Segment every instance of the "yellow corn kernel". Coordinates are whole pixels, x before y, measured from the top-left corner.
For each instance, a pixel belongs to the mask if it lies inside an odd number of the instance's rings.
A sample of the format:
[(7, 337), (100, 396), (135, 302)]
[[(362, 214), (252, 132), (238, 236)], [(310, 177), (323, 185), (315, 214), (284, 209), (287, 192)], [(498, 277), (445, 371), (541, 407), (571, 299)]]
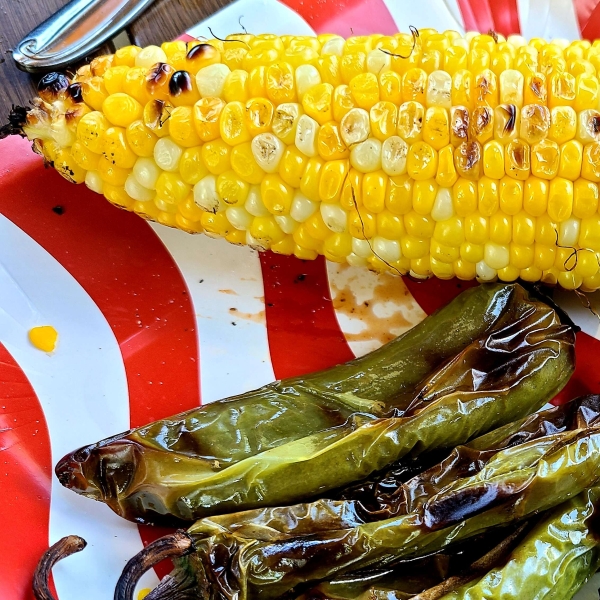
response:
[(211, 173), (217, 175), (229, 170), (231, 167), (230, 157), (231, 153), (231, 147), (221, 139), (218, 139), (205, 143), (202, 147), (201, 153), (204, 164)]
[(426, 261), (427, 266), (423, 268), (430, 273), (429, 258), (430, 240), (407, 235), (402, 237), (401, 244), (402, 255), (411, 260), (411, 269), (415, 270), (419, 273), (418, 267), (415, 269), (415, 261), (419, 260)]
[(169, 119), (169, 132), (172, 139), (181, 146), (186, 147), (192, 147), (201, 144), (201, 139), (193, 125), (193, 108), (186, 106), (180, 106), (175, 108), (171, 111), (171, 115)]
[(394, 240), (400, 240), (403, 235), (405, 235), (404, 221), (401, 216), (393, 214), (387, 210), (384, 211), (376, 215), (377, 230), (377, 234), (385, 239)]
[(583, 278), (590, 277), (597, 275), (600, 269), (597, 257), (595, 253), (586, 249), (584, 249), (578, 252), (576, 263), (574, 270), (576, 274)]
[(525, 183), (523, 201), (523, 207), (526, 212), (532, 216), (537, 217), (546, 213), (547, 209), (549, 185), (547, 181), (534, 177), (529, 177)]
[(585, 145), (583, 151), (581, 176), (586, 179), (593, 182), (600, 182), (600, 142), (594, 142)]
[(287, 103), (278, 106), (274, 113), (272, 125), (271, 127), (274, 134), (287, 145), (292, 145), (295, 141), (298, 123), (299, 120), (302, 115), (302, 110), (299, 104), (295, 103)]
[(478, 107), (474, 109), (470, 122), (471, 134), (480, 144), (484, 144), (493, 138), (494, 134), (494, 111), (489, 107)]
[(246, 104), (246, 125), (249, 133), (253, 137), (261, 133), (265, 133), (270, 131), (275, 110), (273, 104), (268, 100), (260, 97), (249, 100)]
[(340, 64), (340, 70), (343, 82), (347, 84), (356, 76), (365, 72), (366, 68), (366, 53), (362, 52), (354, 52), (350, 53), (347, 53), (342, 56)]
[(370, 118), (370, 127), (374, 136), (380, 140), (384, 141), (391, 136), (395, 135), (397, 126), (397, 108), (392, 102), (386, 101), (379, 101), (370, 110), (369, 116)]
[(560, 106), (573, 106), (576, 96), (576, 80), (574, 76), (568, 73), (554, 73), (548, 77), (548, 105), (551, 109)]
[(282, 179), (289, 185), (294, 188), (299, 188), (302, 176), (308, 162), (308, 158), (293, 145), (289, 145), (285, 150), (281, 159), (279, 167), (279, 173)]
[[(544, 214), (536, 219), (536, 229), (535, 238), (536, 244), (538, 244), (549, 247), (554, 247), (558, 239), (558, 228), (556, 223), (552, 221), (548, 214)], [(545, 270), (551, 266), (544, 266), (536, 263), (536, 266)]]
[(194, 105), (193, 112), (193, 124), (200, 138), (203, 142), (207, 142), (218, 139), (220, 133), (220, 126), (221, 114), (226, 105), (224, 101), (219, 98), (207, 97), (200, 100)]
[(123, 186), (129, 175), (130, 171), (116, 166), (110, 161), (103, 156), (101, 156), (98, 163), (98, 167), (97, 171), (104, 183), (114, 186)]
[(318, 157), (313, 157), (308, 160), (301, 180), (300, 191), (310, 200), (316, 202), (320, 201), (318, 190), (319, 190), (319, 183), (321, 172), (323, 165), (323, 160)]
[(551, 140), (546, 139), (539, 143), (532, 146), (531, 151), (531, 172), (534, 176), (550, 180), (556, 177), (558, 173), (560, 158), (560, 151), (557, 143)]
[(379, 102), (379, 84), (376, 75), (372, 73), (362, 73), (352, 78), (349, 83), (349, 87), (354, 101), (357, 106), (364, 109), (369, 110)]
[(296, 94), (295, 75), (293, 67), (288, 62), (278, 62), (269, 66), (266, 71), (266, 89), (268, 98), (276, 105), (283, 103), (296, 101)]
[(583, 248), (588, 248), (596, 252), (600, 252), (600, 215), (596, 214), (582, 219), (580, 229), (579, 246)]
[(143, 113), (143, 119), (144, 125), (152, 131), (156, 136), (161, 138), (169, 135), (169, 121), (171, 112), (173, 108), (169, 103), (162, 100), (151, 100), (145, 105)]
[(548, 201), (548, 216), (555, 222), (563, 222), (571, 216), (573, 207), (573, 182), (562, 178), (557, 177), (550, 182)]
[(222, 60), (225, 65), (232, 71), (242, 69), (245, 57), (248, 52), (248, 49), (244, 47), (226, 47), (222, 53)]
[(516, 179), (525, 180), (529, 177), (531, 164), (530, 149), (529, 145), (519, 139), (514, 139), (506, 146), (505, 153), (505, 170), (507, 175)]
[(437, 152), (428, 144), (421, 141), (413, 143), (410, 147), (407, 157), (407, 173), (414, 179), (420, 181), (430, 179), (434, 179), (436, 175), (438, 159)]
[[(405, 34), (399, 34), (395, 36), (398, 43), (398, 47), (395, 51), (396, 56), (392, 58), (392, 69), (401, 75), (411, 68), (413, 68), (419, 65), (421, 61), (422, 49), (419, 43), (415, 44), (414, 39), (412, 34), (407, 33)], [(401, 57), (409, 57), (407, 58), (399, 58)]]
[(364, 175), (362, 185), (362, 202), (365, 209), (371, 213), (378, 213), (384, 210), (385, 204), (386, 191), (388, 176), (382, 171), (378, 171), (373, 173), (368, 173)]
[(347, 233), (333, 233), (326, 238), (323, 245), (323, 253), (327, 259), (336, 262), (346, 262), (346, 258), (352, 251), (352, 237)]
[(233, 170), (218, 175), (216, 183), (216, 189), (219, 196), (223, 203), (229, 206), (243, 206), (248, 196), (250, 185), (236, 174)]
[(480, 178), (482, 170), (482, 148), (478, 141), (472, 141), (470, 142), (464, 142), (454, 150), (454, 158), (456, 169), (459, 176), (470, 179), (477, 181)]
[(524, 91), (524, 76), (517, 70), (509, 69), (501, 72), (498, 77), (499, 85), (499, 99), (502, 104), (509, 104), (514, 105), (518, 108), (523, 107)]
[(125, 135), (128, 143), (133, 152), (139, 156), (148, 157), (153, 156), (154, 147), (158, 139), (156, 135), (147, 127), (146, 127), (141, 119), (133, 122), (127, 127)]
[(122, 186), (116, 186), (106, 183), (104, 184), (103, 191), (105, 198), (115, 205), (126, 210), (131, 210), (131, 209), (135, 202), (126, 192)]
[(460, 217), (465, 217), (477, 210), (478, 201), (477, 184), (473, 181), (460, 177), (453, 187), (453, 195), (454, 207), (456, 214)]
[(581, 110), (591, 109), (597, 109), (600, 97), (600, 85), (596, 76), (595, 75), (581, 74), (576, 77), (576, 95), (574, 100), (573, 107), (578, 114)]
[(483, 148), (483, 171), (486, 176), (493, 179), (500, 179), (505, 175), (505, 170), (504, 145), (495, 140), (486, 143)]
[(250, 142), (246, 142), (235, 146), (231, 151), (230, 161), (232, 169), (243, 179), (248, 183), (256, 185), (262, 182), (265, 173), (257, 163), (254, 156)]
[(248, 86), (249, 95), (251, 98), (260, 97), (266, 97), (267, 93), (266, 88), (266, 75), (267, 67), (261, 65), (253, 68), (249, 71)]
[(293, 189), (287, 184), (283, 180), (279, 175), (273, 174), (267, 174), (264, 178), (261, 184), (261, 197), (267, 209), (274, 215), (289, 215), (294, 193)]
[(503, 104), (498, 106), (494, 110), (494, 130), (495, 138), (502, 143), (506, 144), (517, 137), (520, 129), (520, 112), (515, 105), (509, 104)]
[(162, 172), (159, 176), (156, 182), (156, 197), (170, 205), (177, 205), (188, 197), (191, 191), (190, 186), (184, 182), (178, 174), (167, 172)]
[(463, 243), (460, 249), (461, 259), (475, 264), (483, 260), (484, 256), (484, 248), (483, 244), (478, 244), (467, 242)]
[(72, 146), (70, 151), (74, 161), (79, 167), (87, 171), (96, 171), (98, 166), (98, 162), (101, 156), (91, 151), (80, 141), (76, 141)]
[(396, 72), (392, 71), (387, 71), (380, 74), (379, 79), (380, 96), (382, 101), (390, 102), (398, 106), (402, 103), (402, 80)]
[[(440, 242), (434, 238), (431, 240), (430, 247), (430, 257), (432, 261), (432, 266), (438, 261), (444, 263), (452, 263), (460, 258), (460, 249), (456, 247)], [(438, 275), (434, 269), (434, 274)], [(453, 271), (451, 276), (454, 275)], [(440, 226), (440, 223), (436, 224)]]
[(98, 111), (93, 111), (83, 116), (78, 123), (76, 135), (77, 139), (90, 151), (98, 154), (102, 153), (103, 139), (104, 132), (110, 127), (110, 124), (104, 115)]
[[(523, 210), (513, 216), (513, 227), (512, 238), (515, 243), (527, 247), (533, 247), (535, 239), (536, 225), (535, 219)], [(529, 265), (521, 266), (518, 268), (527, 268)]]
[(438, 164), (436, 176), (436, 183), (441, 186), (447, 188), (452, 187), (457, 180), (458, 176), (454, 162), (454, 149), (452, 145), (448, 145), (440, 150), (438, 154)]
[(516, 180), (505, 175), (500, 182), (499, 190), (500, 208), (502, 211), (508, 215), (514, 215), (521, 211), (523, 204), (524, 187), (522, 181)]
[(320, 156), (325, 160), (335, 160), (347, 158), (349, 155), (349, 151), (346, 145), (342, 139), (339, 127), (335, 122), (331, 121), (319, 128), (317, 136), (317, 150)]
[(413, 181), (407, 174), (395, 177), (390, 177), (387, 184), (385, 204), (387, 209), (392, 213), (399, 215), (404, 215), (408, 213), (412, 210), (412, 193)]
[[(498, 211), (489, 218), (489, 240), (495, 244), (504, 245), (508, 245), (512, 239), (512, 216), (506, 214), (500, 211)], [(501, 267), (493, 267), (497, 269)]]
[(469, 281), (473, 280), (477, 277), (476, 268), (476, 264), (472, 262), (465, 260), (461, 258), (454, 262), (453, 266), (454, 272), (457, 278), (462, 280)]
[(332, 102), (333, 88), (332, 84), (322, 83), (315, 86), (306, 92), (302, 100), (302, 105), (306, 114), (313, 118), (321, 125), (333, 120)]
[(102, 110), (102, 106), (108, 95), (104, 82), (102, 77), (96, 76), (83, 82), (82, 87), (83, 101), (89, 106), (98, 111)]
[(470, 71), (461, 69), (455, 72), (452, 78), (451, 100), (452, 106), (463, 106), (470, 110), (472, 110), (475, 104), (475, 90), (473, 74)]
[(322, 82), (331, 84), (335, 87), (341, 84), (342, 82), (340, 63), (340, 58), (336, 55), (330, 54), (321, 56), (315, 60), (314, 64), (318, 71)]
[(338, 85), (334, 90), (332, 102), (333, 117), (336, 122), (341, 122), (344, 116), (352, 109), (356, 107), (349, 86), (345, 85)]
[(444, 53), (444, 70), (453, 76), (457, 71), (466, 69), (468, 65), (467, 55), (467, 51), (463, 48), (459, 46), (451, 46)]
[(268, 66), (278, 62), (280, 54), (275, 48), (253, 48), (244, 56), (242, 68), (247, 71), (250, 71), (254, 68), (260, 66)]
[[(435, 221), (429, 216), (412, 211), (404, 215), (404, 223), (407, 234), (419, 239), (428, 238), (432, 238), (435, 227)], [(408, 258), (418, 258), (415, 256), (411, 256)]]
[(496, 75), (488, 69), (481, 72), (477, 71), (474, 72), (478, 73), (475, 78), (475, 94), (474, 101), (476, 106), (488, 106), (493, 109), (498, 105), (499, 99), (497, 80)]
[[(512, 68), (513, 60), (513, 55), (505, 49), (511, 48), (507, 43), (504, 50), (499, 49), (491, 53), (490, 69), (499, 77), (503, 72)], [(520, 71), (516, 71), (520, 73)]]
[(425, 120), (422, 133), (424, 141), (431, 145), (435, 150), (439, 150), (450, 143), (450, 129), (449, 118), (447, 110), (439, 106), (434, 106), (427, 109), (425, 116)]
[[(281, 37), (271, 34), (260, 34), (262, 35), (252, 36), (245, 40), (251, 49), (259, 48), (266, 49), (274, 49), (278, 52), (283, 52), (285, 48), (285, 45)], [(237, 35), (235, 37), (239, 39)], [(242, 35), (241, 39), (244, 39)]]
[(122, 85), (122, 91), (135, 99), (143, 105), (145, 105), (150, 99), (150, 95), (146, 88), (146, 69), (141, 67), (129, 68)]
[(86, 173), (74, 160), (69, 149), (63, 148), (57, 152), (54, 158), (54, 167), (62, 177), (73, 183), (83, 183), (86, 177)]
[(450, 111), (450, 120), (449, 124), (450, 136), (450, 142), (456, 147), (468, 139), (470, 128), (470, 114), (468, 109), (463, 106), (453, 106)]
[(436, 241), (456, 249), (457, 255), (454, 260), (458, 259), (459, 248), (465, 240), (465, 228), (464, 221), (459, 217), (455, 216), (436, 223), (433, 236)]
[(499, 185), (497, 180), (483, 176), (478, 182), (478, 211), (485, 217), (489, 217), (497, 211), (499, 207)]
[[(202, 160), (201, 147), (197, 146), (193, 148), (186, 148), (182, 154), (178, 166), (179, 174), (184, 182), (191, 185), (195, 185), (209, 173)], [(188, 215), (186, 218), (190, 218)]]
[(320, 211), (317, 211), (305, 221), (304, 225), (308, 234), (315, 239), (323, 241), (330, 236), (331, 232), (324, 220)]
[(574, 138), (576, 134), (577, 120), (577, 116), (573, 108), (569, 106), (556, 106), (551, 111), (551, 124), (548, 136), (559, 144), (562, 144)]
[(220, 116), (220, 134), (223, 141), (232, 146), (249, 141), (251, 139), (250, 134), (246, 126), (245, 109), (245, 105), (241, 102), (235, 101), (228, 103), (224, 106)]
[(423, 181), (415, 181), (413, 185), (412, 194), (412, 205), (413, 209), (417, 214), (424, 215), (430, 215), (434, 207), (438, 189), (437, 184), (432, 180), (425, 180)]
[(129, 70), (129, 66), (123, 65), (110, 67), (104, 74), (104, 83), (107, 91), (110, 95), (124, 91), (123, 90), (123, 86), (125, 78)]
[(398, 121), (397, 132), (399, 136), (409, 144), (421, 139), (424, 116), (424, 108), (419, 102), (404, 102), (399, 108), (398, 113)]
[(532, 104), (523, 107), (521, 112), (520, 133), (520, 137), (529, 144), (535, 144), (540, 142), (547, 137), (550, 127), (550, 112), (548, 108), (542, 105)]
[(269, 248), (285, 239), (285, 234), (280, 228), (273, 217), (269, 216), (259, 217), (254, 218), (248, 231), (252, 237), (258, 244), (262, 248)]
[(237, 101), (246, 103), (249, 99), (248, 80), (248, 75), (247, 71), (240, 69), (230, 71), (226, 78), (223, 86), (222, 95), (226, 102), (232, 102)]
[(206, 234), (212, 237), (224, 237), (230, 233), (233, 228), (229, 222), (224, 211), (215, 213), (207, 212), (203, 212), (200, 223)]
[(523, 101), (525, 106), (530, 104), (546, 106), (547, 104), (547, 94), (546, 79), (544, 75), (538, 74), (532, 74), (525, 77), (524, 96)]
[(133, 67), (135, 64), (135, 60), (141, 49), (140, 47), (132, 45), (128, 45), (130, 46), (125, 46), (116, 50), (113, 60), (113, 66), (121, 66)]
[[(338, 202), (340, 198), (344, 182), (349, 169), (349, 165), (347, 160), (332, 160), (325, 163), (321, 176), (319, 184), (319, 196), (323, 202)], [(295, 187), (299, 187), (300, 181), (300, 177), (298, 177), (298, 183)]]
[(354, 209), (350, 210), (348, 218), (348, 231), (352, 237), (362, 240), (371, 239), (376, 235), (376, 217), (361, 206), (358, 210)]
[(407, 71), (402, 78), (402, 98), (405, 102), (414, 101), (425, 105), (425, 98), (426, 94), (428, 77), (426, 72), (422, 69), (418, 68), (414, 68)]
[(438, 50), (425, 50), (422, 55), (420, 65), (423, 70), (428, 74), (430, 74), (442, 68), (443, 60), (443, 54)]
[(574, 181), (573, 213), (574, 216), (581, 219), (590, 217), (597, 212), (599, 203), (599, 194), (598, 185), (581, 178)]
[(510, 264), (514, 267), (520, 270), (527, 269), (533, 265), (535, 254), (534, 246), (522, 245), (515, 243), (510, 243)]
[(107, 161), (116, 166), (123, 169), (131, 169), (137, 160), (137, 155), (131, 149), (126, 139), (125, 130), (120, 127), (110, 127), (104, 132), (102, 142), (102, 154)]

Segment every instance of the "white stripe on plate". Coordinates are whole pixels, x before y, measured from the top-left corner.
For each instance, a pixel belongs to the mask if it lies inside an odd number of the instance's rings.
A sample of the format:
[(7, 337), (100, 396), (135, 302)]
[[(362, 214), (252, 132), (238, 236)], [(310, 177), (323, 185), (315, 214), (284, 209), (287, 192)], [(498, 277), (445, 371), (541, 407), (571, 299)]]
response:
[[(557, 288), (554, 293), (554, 299), (569, 315), (578, 326), (581, 327), (582, 331), (595, 338), (600, 340), (600, 319), (585, 307), (581, 299), (574, 292)], [(598, 314), (600, 314), (600, 292), (585, 294), (589, 301), (592, 309)]]
[[(129, 428), (128, 394), (124, 368), (118, 344), (108, 324), (95, 304), (70, 274), (46, 251), (4, 216), (0, 216), (0, 339), (28, 377), (41, 403), (50, 434), (52, 463), (74, 449)], [(49, 543), (69, 534), (78, 534), (89, 542), (83, 552), (59, 563), (53, 572), (60, 600), (81, 600), (83, 589), (86, 600), (105, 600), (112, 597), (117, 579), (128, 559), (143, 548), (137, 526), (118, 517), (105, 505), (82, 497), (63, 488), (53, 475), (52, 481)], [(59, 344), (52, 356), (37, 350), (28, 342), (28, 329), (39, 325), (53, 325), (59, 333)], [(144, 581), (152, 587), (158, 579), (151, 573)]]
[(414, 299), (403, 281), (400, 277), (386, 274), (376, 274), (364, 268), (347, 266), (335, 263), (327, 262), (327, 271), (331, 295), (338, 322), (355, 356), (360, 356), (372, 351), (406, 331), (424, 319), (426, 314)]
[(464, 33), (464, 26), (457, 0), (384, 0), (385, 3), (399, 30), (406, 32), (411, 25), (417, 28), (433, 28), (439, 31), (454, 30)]
[(215, 35), (222, 37), (242, 31), (240, 22), (247, 31), (254, 34), (258, 34), (267, 32), (279, 35), (291, 34), (298, 35), (314, 35), (314, 31), (299, 14), (287, 6), (275, 0), (238, 0), (188, 30), (188, 35), (198, 38), (204, 37), (209, 38), (213, 37), (208, 27), (212, 29)]
[(571, 0), (517, 0), (522, 35), (527, 39), (538, 37), (549, 40), (557, 38), (563, 38), (571, 40), (580, 39), (580, 34), (574, 4)]
[(184, 232), (159, 225), (152, 226), (175, 260), (187, 284), (196, 315), (199, 340), (201, 396), (202, 404), (254, 389), (274, 380), (274, 374), (270, 358), (265, 317), (264, 290), (259, 258), (256, 252), (248, 247), (235, 246), (221, 239), (212, 239), (204, 235), (193, 236)]

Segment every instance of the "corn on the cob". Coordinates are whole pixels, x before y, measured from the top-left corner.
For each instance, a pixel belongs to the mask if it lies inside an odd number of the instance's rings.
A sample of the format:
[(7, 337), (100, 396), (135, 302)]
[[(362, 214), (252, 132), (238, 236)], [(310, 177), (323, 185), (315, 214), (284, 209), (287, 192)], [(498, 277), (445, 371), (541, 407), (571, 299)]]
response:
[(305, 259), (324, 254), (327, 259), (425, 278), (430, 277), (512, 281), (518, 278), (589, 290), (600, 289), (600, 118), (600, 43), (530, 40), (521, 37), (421, 30), (418, 35), (341, 37), (329, 34), (315, 37), (233, 35), (224, 40), (171, 42), (142, 49), (131, 45), (78, 70), (73, 80), (54, 73), (41, 80), (40, 93), (21, 130), (66, 179), (87, 185), (114, 204), (159, 223)]

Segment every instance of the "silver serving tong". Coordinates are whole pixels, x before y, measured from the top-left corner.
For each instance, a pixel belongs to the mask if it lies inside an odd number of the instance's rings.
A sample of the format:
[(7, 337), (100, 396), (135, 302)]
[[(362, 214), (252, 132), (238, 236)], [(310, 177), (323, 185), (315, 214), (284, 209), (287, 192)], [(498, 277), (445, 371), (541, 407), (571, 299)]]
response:
[(78, 62), (107, 40), (115, 36), (153, 2), (153, 0), (73, 0), (61, 9), (26, 36), (13, 51), (13, 57), (20, 69), (30, 72), (54, 70)]

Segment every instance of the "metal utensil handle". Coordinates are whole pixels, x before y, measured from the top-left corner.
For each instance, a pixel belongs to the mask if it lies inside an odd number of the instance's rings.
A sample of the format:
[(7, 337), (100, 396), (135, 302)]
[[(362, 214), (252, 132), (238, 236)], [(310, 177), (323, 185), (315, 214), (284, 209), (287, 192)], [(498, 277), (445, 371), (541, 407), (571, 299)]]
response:
[(80, 60), (108, 39), (114, 36), (151, 4), (154, 0), (72, 0), (21, 40), (13, 52), (13, 57), (20, 69), (31, 72), (44, 71), (60, 68)]

